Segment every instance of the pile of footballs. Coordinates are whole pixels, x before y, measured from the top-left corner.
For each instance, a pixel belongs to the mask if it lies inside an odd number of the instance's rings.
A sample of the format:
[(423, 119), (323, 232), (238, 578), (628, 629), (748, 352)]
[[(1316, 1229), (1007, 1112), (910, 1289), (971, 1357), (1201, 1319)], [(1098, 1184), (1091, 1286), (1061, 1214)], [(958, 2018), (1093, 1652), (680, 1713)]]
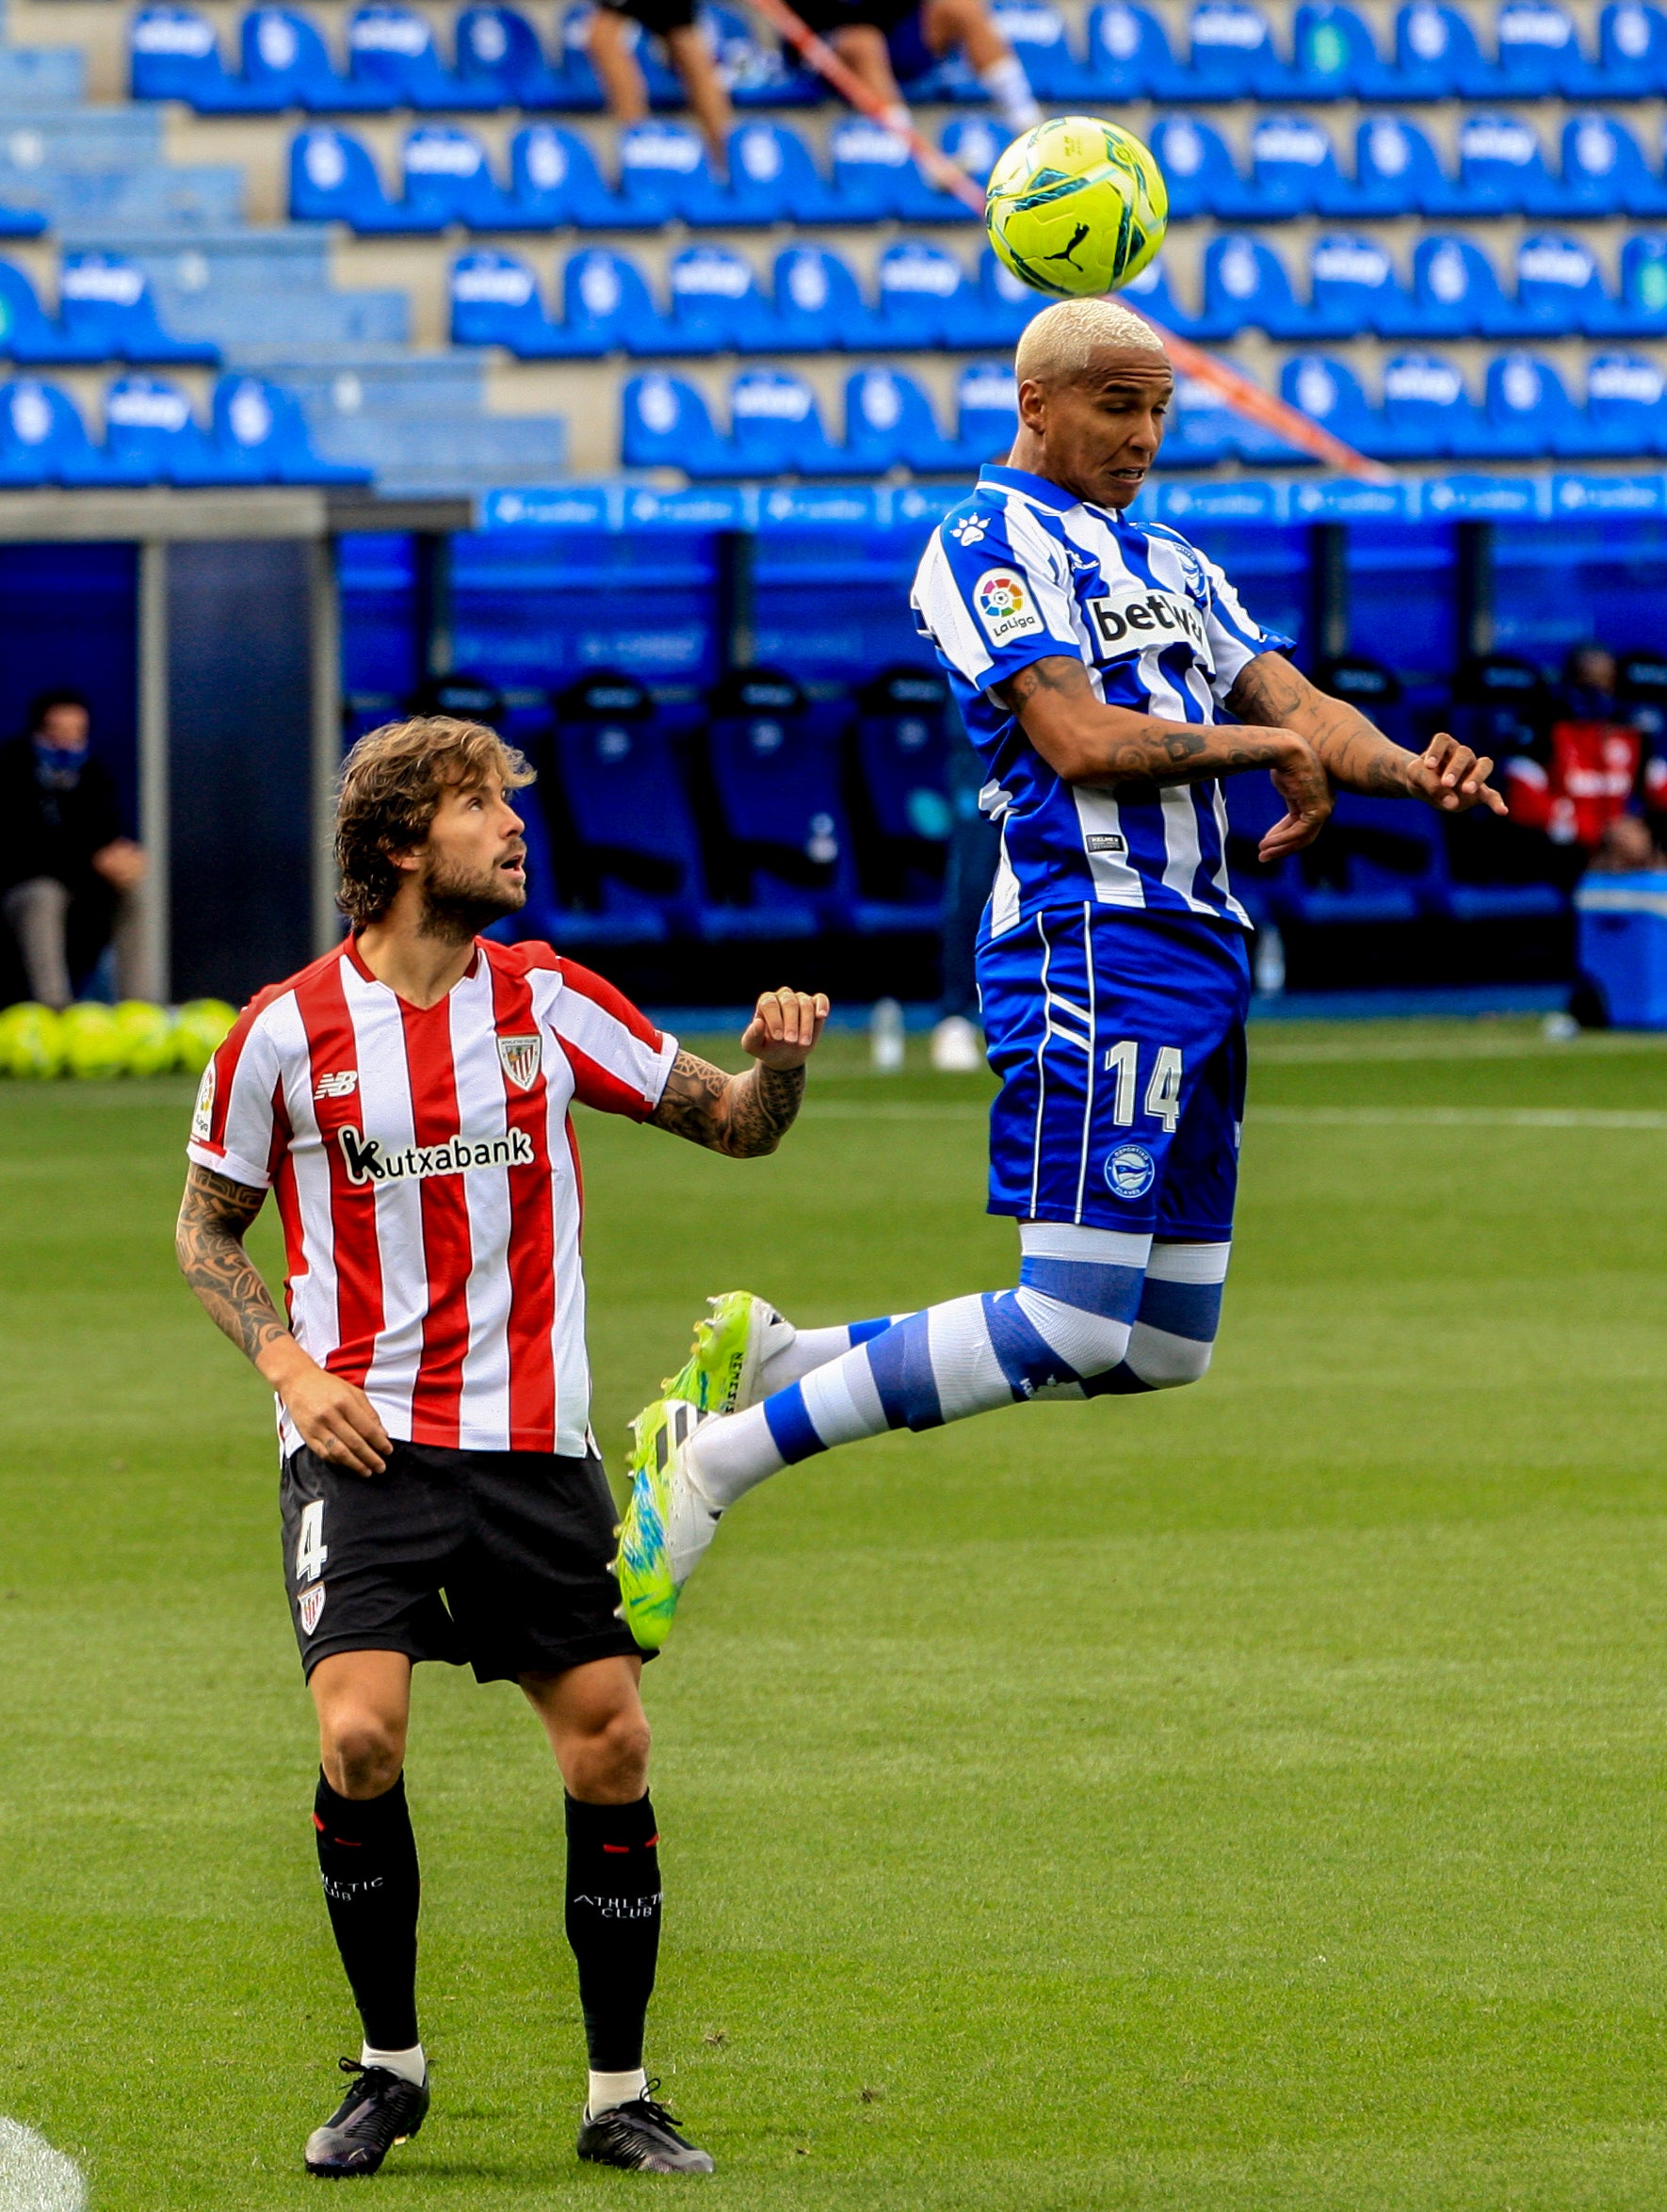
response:
[(235, 1010), (222, 1000), (202, 997), (171, 1009), (134, 999), (113, 1006), (83, 1001), (58, 1012), (37, 1003), (16, 1004), (0, 1012), (0, 1074), (21, 1080), (47, 1080), (66, 1076), (93, 1081), (183, 1073), (199, 1076), (235, 1021)]

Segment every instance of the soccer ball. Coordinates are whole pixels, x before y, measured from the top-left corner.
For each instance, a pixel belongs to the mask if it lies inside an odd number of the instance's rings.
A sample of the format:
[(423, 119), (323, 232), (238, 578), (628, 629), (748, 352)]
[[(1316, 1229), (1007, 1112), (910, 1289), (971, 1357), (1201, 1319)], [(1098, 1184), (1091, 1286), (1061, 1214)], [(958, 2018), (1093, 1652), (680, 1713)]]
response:
[(1045, 121), (1014, 140), (998, 160), (988, 183), (985, 217), (987, 234), (997, 256), (1014, 274), (1038, 290), (1062, 297), (1094, 297), (1119, 288), (1147, 266), (1160, 247), (1168, 220), (1167, 188), (1149, 149), (1121, 126), (1088, 117), (1068, 117)]
[(221, 999), (203, 998), (186, 1002), (179, 1008), (174, 1028), (176, 1066), (189, 1074), (200, 1076), (236, 1020), (235, 1009)]
[(114, 1020), (121, 1041), (125, 1073), (133, 1076), (151, 1076), (171, 1071), (177, 1062), (172, 1016), (164, 1009), (138, 999), (121, 1002), (114, 1010)]
[(60, 1020), (65, 1069), (73, 1076), (86, 1080), (106, 1080), (124, 1073), (124, 1046), (111, 1008), (95, 1002), (80, 1002), (66, 1009)]
[(48, 1079), (57, 1076), (62, 1069), (63, 1051), (58, 1013), (40, 1004), (24, 1001), (0, 1012), (0, 1071), (18, 1079)]

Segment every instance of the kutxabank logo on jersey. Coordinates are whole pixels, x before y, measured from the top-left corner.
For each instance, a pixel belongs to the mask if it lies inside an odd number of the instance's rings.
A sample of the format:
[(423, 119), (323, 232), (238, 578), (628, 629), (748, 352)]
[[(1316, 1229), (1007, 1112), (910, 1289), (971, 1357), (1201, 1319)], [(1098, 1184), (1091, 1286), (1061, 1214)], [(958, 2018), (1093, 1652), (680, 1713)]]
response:
[(1085, 602), (1097, 644), (1115, 653), (1140, 649), (1161, 639), (1184, 639), (1206, 666), (1211, 663), (1204, 611), (1188, 596), (1130, 582)]
[(473, 1138), (461, 1132), (432, 1146), (405, 1145), (395, 1149), (385, 1148), (381, 1140), (350, 1126), (342, 1126), (336, 1134), (350, 1184), (360, 1186), (459, 1174), (481, 1169), (535, 1165), (535, 1151), (528, 1133), (519, 1127), (492, 1137)]

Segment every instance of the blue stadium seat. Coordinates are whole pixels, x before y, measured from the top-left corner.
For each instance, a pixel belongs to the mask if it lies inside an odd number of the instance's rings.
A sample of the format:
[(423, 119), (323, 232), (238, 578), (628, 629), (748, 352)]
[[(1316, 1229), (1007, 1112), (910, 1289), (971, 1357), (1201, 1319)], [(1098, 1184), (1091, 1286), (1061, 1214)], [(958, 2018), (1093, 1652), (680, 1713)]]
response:
[(1384, 451), (1404, 458), (1475, 458), (1492, 451), (1485, 425), (1466, 389), (1461, 372), (1449, 362), (1429, 355), (1412, 354), (1392, 357), (1384, 369)]
[(1228, 456), (1234, 449), (1234, 419), (1213, 387), (1184, 374), (1177, 379), (1157, 464), (1166, 467), (1207, 466)]
[(118, 482), (103, 454), (91, 443), (74, 400), (55, 385), (34, 378), (21, 378), (0, 386), (0, 485), (19, 487), (57, 484), (70, 486)]
[(1309, 313), (1293, 296), (1288, 273), (1274, 248), (1257, 238), (1230, 233), (1212, 240), (1204, 258), (1204, 310), (1199, 321), (1199, 335), (1224, 339), (1246, 328), (1258, 328), (1272, 337), (1300, 338), (1311, 334), (1313, 327)]
[(798, 246), (786, 248), (773, 264), (772, 297), (783, 349), (800, 351), (855, 349), (880, 343), (874, 314), (864, 300), (854, 274), (839, 256), (826, 250)]
[(720, 71), (728, 84), (732, 102), (740, 107), (814, 105), (825, 95), (822, 83), (790, 49), (759, 36), (744, 11), (705, 0), (698, 15)]
[(600, 924), (595, 933), (652, 940), (671, 929), (694, 934), (705, 901), (701, 847), (672, 737), (648, 692), (636, 679), (613, 670), (597, 670), (557, 700), (554, 748), (559, 786), (580, 850), (577, 864), (591, 880), (583, 886)]
[(1329, 132), (1311, 119), (1276, 116), (1260, 117), (1252, 126), (1250, 140), (1251, 170), (1250, 197), (1260, 218), (1274, 219), (1299, 215), (1349, 213), (1353, 205), (1353, 188), (1339, 173)]
[(619, 348), (638, 354), (664, 351), (665, 325), (640, 269), (624, 255), (604, 249), (587, 249), (569, 257), (562, 277), (564, 313), (561, 331), (567, 352), (590, 357)]
[(1475, 216), (1500, 214), (1556, 214), (1561, 206), (1561, 186), (1547, 173), (1538, 135), (1529, 123), (1504, 115), (1476, 114), (1461, 119), (1458, 133), (1459, 171), (1452, 212)]
[(58, 357), (151, 363), (218, 364), (219, 349), (213, 345), (174, 339), (161, 328), (149, 284), (138, 264), (121, 254), (80, 250), (64, 253), (59, 275), (59, 317), (64, 335), (74, 353)]
[(961, 466), (960, 445), (941, 433), (927, 396), (913, 379), (888, 367), (872, 366), (853, 373), (846, 383), (846, 463), (850, 470), (880, 475), (898, 465), (917, 474), (946, 473)]
[(1587, 246), (1573, 238), (1543, 234), (1529, 237), (1519, 245), (1516, 254), (1518, 328), (1546, 335), (1607, 335), (1616, 331), (1619, 320), (1617, 304), (1605, 288), (1597, 263)]
[(1667, 237), (1648, 234), (1627, 239), (1622, 247), (1620, 298), (1616, 314), (1617, 333), (1641, 336), (1667, 334)]
[(844, 815), (838, 750), (832, 733), (809, 711), (799, 685), (780, 671), (762, 668), (737, 670), (715, 688), (706, 734), (707, 765), (731, 851), (732, 873), (755, 912), (771, 916), (773, 934), (810, 934), (821, 916), (833, 921), (850, 919), (851, 844)]
[(1496, 357), (1489, 364), (1486, 381), (1485, 418), (1493, 453), (1507, 458), (1581, 457), (1592, 453), (1593, 444), (1582, 411), (1575, 406), (1555, 371), (1546, 362), (1525, 352), (1512, 352)]
[(1420, 214), (1437, 216), (1453, 212), (1458, 195), (1423, 130), (1400, 116), (1374, 116), (1358, 125), (1353, 205), (1359, 215), (1390, 218)]
[(106, 464), (113, 479), (138, 484), (203, 485), (220, 480), (221, 472), (214, 447), (195, 417), (186, 396), (165, 379), (138, 376), (116, 379), (107, 388), (105, 398)]
[(626, 220), (656, 226), (674, 219), (705, 226), (730, 219), (699, 134), (686, 126), (656, 121), (634, 124), (621, 132), (619, 139), (619, 203)]
[(1654, 362), (1636, 355), (1603, 354), (1591, 361), (1587, 375), (1587, 420), (1594, 454), (1651, 456), (1667, 452), (1667, 380)]
[(193, 8), (154, 4), (138, 9), (129, 25), (130, 86), (135, 100), (179, 100), (203, 114), (249, 112), (251, 105), (248, 86), (225, 68), (213, 24)]
[(455, 70), (457, 86), (472, 104), (519, 109), (546, 109), (559, 105), (564, 88), (562, 78), (551, 69), (534, 28), (519, 10), (497, 0), (478, 0), (460, 12), (456, 26)]
[(389, 108), (395, 103), (385, 88), (355, 87), (337, 73), (320, 30), (295, 8), (260, 5), (243, 17), (241, 34), (243, 76), (251, 105), (265, 112), (278, 112), (296, 105), (315, 115)]
[(548, 320), (534, 271), (517, 257), (501, 251), (477, 250), (459, 256), (452, 265), (449, 283), (451, 343), (463, 346), (502, 345), (522, 359), (558, 358), (571, 352), (560, 331)]
[(903, 140), (892, 132), (860, 118), (850, 118), (835, 125), (831, 137), (833, 175), (839, 221), (968, 219), (967, 210), (958, 202), (927, 184)]
[(1017, 387), (1010, 362), (988, 361), (971, 363), (961, 371), (956, 386), (958, 435), (962, 465), (974, 472), (987, 461), (1002, 461), (1011, 447), (1017, 430)]
[(668, 271), (671, 311), (659, 341), (666, 350), (698, 354), (720, 351), (763, 352), (779, 348), (780, 335), (771, 309), (761, 295), (752, 265), (729, 250), (697, 245), (672, 257)]
[(1331, 432), (1367, 455), (1382, 454), (1387, 443), (1382, 413), (1367, 399), (1351, 368), (1333, 357), (1306, 353), (1288, 360), (1281, 370), (1280, 396)]
[(1625, 213), (1643, 218), (1667, 214), (1667, 185), (1648, 165), (1631, 131), (1614, 117), (1587, 113), (1569, 121), (1562, 133), (1562, 198), (1563, 209), (1570, 216), (1609, 218)]
[[(1121, 296), (1155, 322), (1185, 338), (1206, 335), (1207, 324), (1182, 306), (1173, 297), (1161, 254), (1122, 289)], [(1015, 338), (1028, 321), (1045, 303), (1041, 296), (1024, 287), (1025, 305), (1013, 330), (992, 330), (992, 336)]]
[(1473, 26), (1458, 8), (1432, 5), (1430, 0), (1413, 0), (1398, 13), (1394, 97), (1408, 101), (1440, 101), (1457, 98), (1487, 98), (1497, 93), (1498, 81), (1496, 67), (1482, 56)]
[(1504, 292), (1493, 264), (1481, 248), (1461, 236), (1437, 234), (1422, 238), (1415, 249), (1413, 292), (1408, 334), (1425, 337), (1504, 336), (1517, 334), (1524, 326), (1515, 303)]
[(1280, 912), (1309, 927), (1406, 924), (1442, 906), (1446, 883), (1442, 821), (1418, 800), (1369, 799), (1340, 791), (1330, 823), (1316, 846), (1296, 856), (1296, 864), (1282, 876), (1275, 896)]
[(331, 125), (314, 125), (298, 134), (291, 145), (289, 214), (294, 221), (342, 221), (359, 234), (373, 234), (433, 231), (437, 224), (386, 197), (372, 157), (362, 142), (344, 130)]
[(621, 227), (633, 221), (606, 185), (586, 142), (572, 131), (542, 122), (516, 131), (510, 144), (511, 190), (522, 215), (552, 229), (573, 225), (581, 228)]
[[(563, 87), (560, 105), (567, 109), (594, 110), (605, 105), (601, 88), (589, 58), (590, 23), (594, 10), (590, 0), (579, 0), (561, 16), (558, 32), (559, 72)], [(658, 49), (658, 42), (647, 36), (633, 20), (624, 24), (625, 44), (642, 72), (651, 105), (656, 108), (682, 105), (682, 89)]]
[(959, 260), (938, 247), (905, 241), (886, 249), (879, 260), (876, 331), (882, 343), (911, 350), (974, 346), (987, 342), (979, 310), (977, 294)]
[(315, 454), (299, 402), (288, 391), (257, 377), (234, 373), (218, 379), (213, 397), (213, 443), (221, 481), (329, 485), (368, 483), (373, 476), (370, 469), (323, 461)]
[(861, 796), (858, 864), (866, 896), (859, 902), (856, 917), (859, 931), (936, 928), (941, 922), (945, 864), (953, 817), (948, 789), (947, 711), (948, 686), (937, 670), (906, 662), (882, 669), (859, 691), (853, 735)]
[(1394, 73), (1385, 68), (1368, 26), (1353, 8), (1338, 4), (1338, 0), (1305, 0), (1295, 13), (1292, 65), (1285, 97), (1305, 100), (1374, 99), (1394, 96)]
[(1154, 124), (1150, 143), (1168, 184), (1172, 221), (1211, 215), (1226, 220), (1254, 219), (1258, 208), (1223, 140), (1210, 125), (1189, 116), (1164, 116)]
[(1024, 68), (1037, 99), (1044, 104), (1072, 101), (1081, 95), (1084, 66), (1073, 48), (1065, 16), (1048, 0), (995, 0), (991, 11), (996, 26), (1004, 33)]
[(622, 395), (622, 462), (627, 468), (678, 467), (696, 479), (729, 476), (736, 473), (737, 460), (728, 443), (715, 429), (704, 398), (691, 384), (663, 373), (655, 372), (628, 380)]
[(997, 128), (985, 115), (979, 114), (950, 120), (940, 136), (940, 149), (970, 179), (982, 189), (1009, 140), (1006, 132)]
[(1174, 60), (1163, 24), (1147, 8), (1128, 4), (1130, 0), (1099, 0), (1088, 16), (1086, 92), (1095, 100), (1117, 103), (1174, 97), (1174, 87), (1184, 73)]
[(1185, 77), (1185, 93), (1171, 93), (1198, 101), (1272, 100), (1286, 96), (1289, 73), (1277, 49), (1270, 19), (1248, 0), (1199, 0), (1190, 14), (1189, 57)]
[[(1048, 303), (1046, 298), (1020, 281), (987, 246), (980, 254), (978, 308), (985, 344), (1013, 344), (1034, 315)], [(1141, 279), (1125, 287), (1139, 306), (1148, 304)], [(1158, 307), (1151, 310), (1162, 319)]]
[(789, 128), (759, 120), (741, 124), (731, 135), (728, 147), (730, 221), (745, 224), (816, 223), (836, 219), (837, 206), (833, 191), (818, 170), (803, 139)]
[(0, 260), (0, 358), (29, 365), (105, 359), (102, 346), (96, 350), (75, 346), (63, 330), (47, 315), (25, 271), (9, 263)]
[(1310, 264), (1310, 327), (1315, 335), (1344, 337), (1372, 333), (1386, 337), (1409, 334), (1411, 304), (1387, 250), (1371, 240), (1354, 235), (1331, 234), (1320, 237), (1313, 248)]
[(1594, 96), (1627, 100), (1652, 99), (1667, 89), (1667, 19), (1659, 8), (1635, 0), (1611, 0), (1600, 15), (1598, 71), (1602, 88)]
[(785, 474), (817, 476), (851, 473), (851, 463), (827, 438), (814, 391), (803, 379), (782, 371), (748, 370), (736, 375), (731, 389), (731, 439), (736, 467), (748, 476), (773, 476)]
[(1577, 98), (1591, 96), (1597, 89), (1594, 70), (1583, 54), (1574, 20), (1555, 0), (1504, 0), (1496, 17), (1497, 70), (1500, 96), (1527, 100), (1555, 97)]
[(370, 0), (370, 4), (357, 8), (348, 19), (346, 40), (351, 83), (389, 94), (393, 105), (423, 110), (444, 110), (473, 106), (439, 58), (429, 21), (413, 8), (395, 4), (395, 0)]
[(433, 229), (455, 223), (478, 232), (542, 226), (494, 177), (485, 147), (473, 133), (456, 124), (424, 123), (408, 132), (402, 146), (405, 207)]

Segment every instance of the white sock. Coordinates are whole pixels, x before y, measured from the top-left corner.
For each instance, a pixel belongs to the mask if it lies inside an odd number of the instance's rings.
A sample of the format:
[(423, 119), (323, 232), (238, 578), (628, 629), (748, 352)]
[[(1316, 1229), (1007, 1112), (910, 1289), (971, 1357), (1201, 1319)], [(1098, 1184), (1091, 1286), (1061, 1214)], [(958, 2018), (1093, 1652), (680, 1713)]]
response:
[(590, 2072), (587, 2103), (587, 2116), (593, 2119), (609, 2109), (640, 2097), (646, 2091), (647, 2078), (644, 2068), (620, 2072)]
[(988, 93), (1005, 126), (1016, 136), (1034, 127), (1042, 121), (1042, 110), (1033, 94), (1022, 63), (1015, 56), (1010, 54), (979, 72), (979, 80)]
[(396, 2051), (376, 2050), (367, 2044), (362, 2044), (361, 2064), (366, 2067), (374, 2066), (384, 2069), (419, 2087), (424, 2083), (427, 2074), (426, 2056), (420, 2042), (407, 2050)]

